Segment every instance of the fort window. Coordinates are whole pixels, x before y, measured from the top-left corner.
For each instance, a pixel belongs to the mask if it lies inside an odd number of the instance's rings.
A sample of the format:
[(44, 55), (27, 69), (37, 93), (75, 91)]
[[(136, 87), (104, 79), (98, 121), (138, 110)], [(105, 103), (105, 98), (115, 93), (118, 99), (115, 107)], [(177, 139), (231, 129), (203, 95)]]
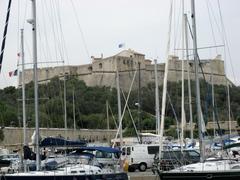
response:
[(126, 60), (123, 60), (123, 64), (126, 64)]
[(99, 67), (101, 70), (102, 66), (102, 63), (99, 63)]
[(88, 69), (90, 71), (92, 71), (92, 66), (89, 66)]

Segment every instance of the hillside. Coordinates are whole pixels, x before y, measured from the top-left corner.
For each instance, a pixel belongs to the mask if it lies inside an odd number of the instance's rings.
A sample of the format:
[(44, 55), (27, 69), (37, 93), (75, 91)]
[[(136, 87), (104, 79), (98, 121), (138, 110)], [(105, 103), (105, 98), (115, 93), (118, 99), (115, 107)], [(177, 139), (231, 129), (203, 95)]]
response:
[[(77, 128), (88, 128), (93, 129), (97, 128), (102, 129), (107, 128), (106, 113), (106, 100), (108, 100), (113, 116), (110, 114), (110, 128), (115, 128), (114, 118), (117, 120), (117, 94), (116, 89), (111, 89), (107, 87), (87, 87), (84, 82), (79, 80), (74, 77), (68, 77), (66, 81), (67, 96), (67, 120), (68, 128), (73, 128), (73, 90), (75, 95), (76, 123)], [(57, 78), (53, 78), (48, 84), (39, 84), (39, 111), (40, 127), (50, 127), (63, 128), (64, 126), (63, 84), (63, 81)], [(155, 89), (154, 84), (149, 84), (148, 86), (141, 89), (142, 106), (141, 121), (138, 121), (138, 112), (135, 103), (138, 102), (138, 92), (136, 91), (131, 92), (129, 102), (129, 106), (136, 124), (140, 128), (144, 130), (155, 130)], [(22, 126), (22, 111), (21, 90), (14, 87), (7, 87), (7, 88), (0, 90), (0, 125), (17, 127)], [(222, 86), (215, 86), (215, 95), (217, 118), (220, 120), (227, 120), (227, 114), (226, 87)], [(29, 127), (34, 127), (34, 100), (33, 83), (26, 84), (26, 103), (27, 125)], [(212, 116), (211, 97), (211, 86), (201, 81), (201, 90), (202, 106), (205, 117), (210, 121)], [(177, 83), (168, 83), (168, 91), (178, 119), (180, 119), (181, 103), (181, 82)], [(230, 87), (232, 118), (240, 123), (240, 87)], [(176, 120), (174, 119), (173, 112), (168, 99), (167, 106), (166, 120), (165, 127), (168, 129), (172, 124), (176, 124)], [(124, 118), (123, 127), (126, 128), (125, 134), (133, 134), (133, 126), (129, 115), (127, 112)], [(187, 93), (187, 87), (185, 87), (186, 105), (185, 107), (187, 120), (189, 119), (188, 100)], [(193, 99), (194, 122), (196, 121), (194, 99)], [(192, 81), (192, 97), (194, 97), (194, 84)], [(174, 135), (175, 130), (169, 129), (168, 133)], [(161, 96), (162, 88), (160, 85), (159, 90)], [(122, 97), (122, 107), (125, 105)], [(128, 96), (126, 92), (124, 96)]]

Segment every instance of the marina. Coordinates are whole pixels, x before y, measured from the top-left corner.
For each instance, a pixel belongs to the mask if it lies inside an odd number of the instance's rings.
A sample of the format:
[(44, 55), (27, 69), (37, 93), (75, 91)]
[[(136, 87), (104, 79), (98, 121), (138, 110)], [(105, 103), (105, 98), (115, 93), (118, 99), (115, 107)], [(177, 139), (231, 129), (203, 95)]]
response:
[[(7, 7), (6, 16), (0, 18), (0, 24), (4, 23), (0, 31), (3, 35), (0, 58), (0, 180), (86, 180), (90, 179), (127, 180), (183, 180), (187, 179), (206, 180), (240, 180), (240, 97), (239, 74), (233, 73), (239, 63), (231, 53), (235, 46), (231, 47), (226, 29), (236, 30), (225, 26), (223, 10), (236, 10), (234, 6), (219, 0), (201, 2), (193, 0), (188, 0), (161, 2), (154, 0), (150, 3), (139, 1), (134, 5), (126, 0), (119, 0), (114, 3), (106, 0), (86, 2), (82, 1), (37, 0), (15, 1), (10, 0), (0, 3), (0, 8)], [(163, 28), (166, 35), (160, 34), (166, 48), (165, 55), (161, 50), (157, 36)], [(8, 76), (18, 82), (13, 84), (5, 78), (6, 71), (10, 66), (15, 69), (8, 72)], [(240, 42), (238, 34), (230, 33), (231, 42)], [(16, 63), (10, 62), (12, 53), (18, 54)], [(157, 21), (164, 24), (160, 29), (156, 25)], [(235, 1), (236, 8), (240, 3)], [(17, 49), (11, 43), (15, 42)]]

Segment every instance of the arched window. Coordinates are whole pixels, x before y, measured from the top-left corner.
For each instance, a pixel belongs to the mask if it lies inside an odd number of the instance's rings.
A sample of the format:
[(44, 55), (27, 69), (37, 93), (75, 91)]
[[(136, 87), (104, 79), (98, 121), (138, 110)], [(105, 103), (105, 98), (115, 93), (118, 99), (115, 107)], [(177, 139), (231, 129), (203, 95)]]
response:
[(90, 71), (92, 71), (92, 66), (89, 66), (88, 69)]

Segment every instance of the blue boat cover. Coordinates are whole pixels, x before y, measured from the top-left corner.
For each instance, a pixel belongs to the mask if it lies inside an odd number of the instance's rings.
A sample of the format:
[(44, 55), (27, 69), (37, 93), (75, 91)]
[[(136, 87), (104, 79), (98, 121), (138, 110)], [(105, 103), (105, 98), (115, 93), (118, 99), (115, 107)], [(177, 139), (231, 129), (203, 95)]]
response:
[(240, 147), (240, 143), (238, 142), (230, 144), (224, 146), (224, 149), (228, 149), (236, 147)]
[(86, 141), (81, 141), (79, 140), (75, 141), (71, 140), (67, 140), (63, 138), (57, 137), (48, 137), (44, 139), (43, 139), (40, 144), (40, 147), (47, 147), (51, 146), (51, 147), (55, 146), (60, 147), (69, 146), (71, 147), (76, 146), (74, 147), (82, 146), (86, 146)]
[(109, 147), (99, 146), (90, 146), (86, 147), (81, 147), (78, 149), (85, 151), (83, 150), (93, 151), (97, 151), (95, 150), (111, 153), (118, 153), (122, 152), (118, 149)]
[(77, 151), (67, 154), (67, 156), (73, 156), (84, 157), (93, 158), (94, 156), (94, 154), (87, 152), (81, 152), (83, 151), (79, 152), (77, 149)]

